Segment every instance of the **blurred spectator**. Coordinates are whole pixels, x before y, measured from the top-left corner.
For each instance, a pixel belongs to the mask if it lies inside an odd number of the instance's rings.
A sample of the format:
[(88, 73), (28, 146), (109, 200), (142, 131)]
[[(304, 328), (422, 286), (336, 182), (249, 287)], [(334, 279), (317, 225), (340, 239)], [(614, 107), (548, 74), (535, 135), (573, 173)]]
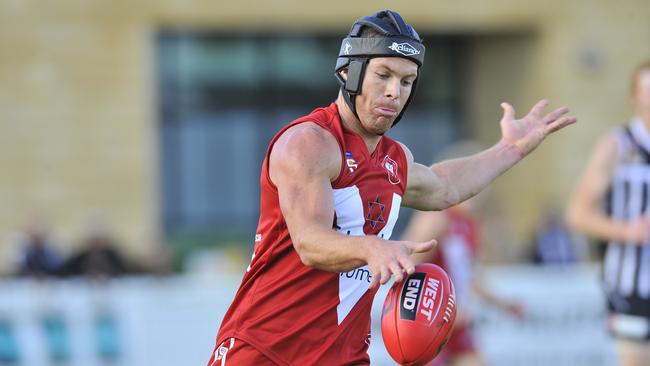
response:
[(163, 245), (156, 245), (153, 252), (145, 259), (145, 267), (143, 270), (155, 276), (165, 276), (173, 274), (173, 258), (172, 254), (170, 250), (167, 246)]
[(151, 246), (152, 250), (142, 260), (142, 271), (152, 275), (161, 277), (173, 274), (174, 267), (173, 269), (174, 253), (159, 231), (150, 236), (152, 236), (153, 242)]
[(73, 254), (61, 267), (60, 273), (65, 276), (86, 276), (97, 279), (110, 278), (123, 275), (134, 272), (134, 268), (129, 265), (118, 249), (118, 245), (113, 237), (104, 221), (95, 218), (89, 221), (84, 238), (82, 239), (81, 250)]
[(53, 239), (48, 226), (43, 218), (36, 216), (29, 220), (25, 227), (23, 232), (18, 233), (14, 240), (20, 252), (17, 262), (16, 274), (20, 276), (26, 276), (42, 278), (47, 276), (51, 276), (56, 274), (63, 260), (62, 257), (55, 248)]
[(535, 241), (533, 259), (535, 263), (544, 264), (571, 264), (585, 259), (585, 249), (584, 240), (579, 242), (565, 224), (561, 213), (559, 209), (548, 209), (544, 214), (542, 223), (535, 235)]

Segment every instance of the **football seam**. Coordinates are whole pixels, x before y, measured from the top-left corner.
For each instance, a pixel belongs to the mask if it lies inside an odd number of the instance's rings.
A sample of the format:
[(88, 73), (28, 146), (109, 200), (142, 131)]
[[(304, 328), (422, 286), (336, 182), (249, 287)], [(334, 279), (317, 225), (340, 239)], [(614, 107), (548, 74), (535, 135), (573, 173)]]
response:
[[(394, 323), (394, 327), (396, 335), (398, 348), (401, 356), (402, 361), (406, 361), (406, 358), (403, 350), (402, 347), (400, 336), (400, 331), (397, 322), (398, 322), (399, 314), (396, 314), (393, 319)], [(400, 305), (399, 302), (401, 298), (401, 293), (403, 290), (403, 286), (401, 286), (402, 288), (399, 295), (394, 298), (397, 303), (396, 309), (400, 309), (399, 308)]]

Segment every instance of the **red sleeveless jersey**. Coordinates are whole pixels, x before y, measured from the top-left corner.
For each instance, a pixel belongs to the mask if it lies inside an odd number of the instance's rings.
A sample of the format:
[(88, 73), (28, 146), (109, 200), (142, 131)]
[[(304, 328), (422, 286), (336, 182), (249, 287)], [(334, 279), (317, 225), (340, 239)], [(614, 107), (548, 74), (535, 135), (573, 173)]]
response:
[(376, 290), (367, 290), (372, 277), (366, 265), (346, 273), (333, 273), (307, 267), (303, 264), (294, 248), (280, 209), (277, 190), (269, 178), (268, 163), (271, 148), (280, 135), (290, 127), (303, 122), (314, 122), (334, 136), (340, 146), (343, 162), (339, 175), (332, 185), (335, 208), (334, 229), (345, 235), (377, 235), (386, 239), (390, 237), (399, 213), (401, 199), (406, 188), (407, 161), (401, 145), (390, 138), (382, 137), (375, 151), (370, 155), (361, 136), (343, 128), (336, 104), (332, 103), (329, 107), (316, 109), (309, 115), (292, 122), (281, 130), (272, 140), (266, 154), (261, 173), (261, 213), (255, 239), (253, 258), (232, 303), (223, 320), (217, 338), (217, 345), (231, 337), (247, 342), (279, 365), (336, 365), (369, 364), (367, 351), (370, 340), (370, 311)]

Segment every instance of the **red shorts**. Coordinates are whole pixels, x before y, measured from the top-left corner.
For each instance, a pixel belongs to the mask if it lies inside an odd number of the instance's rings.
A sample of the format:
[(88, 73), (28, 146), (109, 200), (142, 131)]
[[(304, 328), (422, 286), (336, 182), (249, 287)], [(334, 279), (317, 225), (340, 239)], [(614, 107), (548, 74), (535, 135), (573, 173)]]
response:
[(222, 366), (239, 365), (246, 366), (248, 365), (273, 366), (277, 365), (274, 363), (255, 348), (241, 340), (233, 338), (229, 338), (224, 341), (220, 345), (216, 346), (208, 363), (208, 366)]
[(440, 366), (449, 364), (454, 358), (462, 354), (475, 352), (475, 345), (471, 329), (469, 326), (460, 325), (455, 328), (450, 339), (438, 356), (426, 366)]

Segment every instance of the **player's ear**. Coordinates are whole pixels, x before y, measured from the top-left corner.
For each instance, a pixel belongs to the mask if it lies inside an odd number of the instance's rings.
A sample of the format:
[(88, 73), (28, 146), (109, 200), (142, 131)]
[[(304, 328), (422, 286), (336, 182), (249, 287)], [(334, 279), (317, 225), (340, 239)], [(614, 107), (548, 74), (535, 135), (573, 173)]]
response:
[(344, 80), (347, 80), (348, 74), (348, 69), (347, 67), (342, 69), (339, 72), (339, 73)]

